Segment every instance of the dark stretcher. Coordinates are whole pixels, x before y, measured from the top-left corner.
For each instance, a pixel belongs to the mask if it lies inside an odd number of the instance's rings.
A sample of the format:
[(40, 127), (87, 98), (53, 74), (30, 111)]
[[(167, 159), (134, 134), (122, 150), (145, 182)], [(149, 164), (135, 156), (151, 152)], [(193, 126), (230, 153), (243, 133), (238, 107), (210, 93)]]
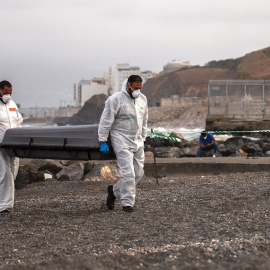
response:
[(0, 147), (5, 149), (7, 153), (10, 157), (28, 158), (37, 159), (50, 159), (73, 160), (102, 160), (115, 159), (115, 155), (112, 148), (109, 139), (108, 143), (110, 150), (110, 154), (103, 154), (99, 151), (100, 145), (98, 138), (98, 125), (80, 125), (82, 126), (40, 127), (35, 127), (8, 129), (5, 133), (3, 140)]

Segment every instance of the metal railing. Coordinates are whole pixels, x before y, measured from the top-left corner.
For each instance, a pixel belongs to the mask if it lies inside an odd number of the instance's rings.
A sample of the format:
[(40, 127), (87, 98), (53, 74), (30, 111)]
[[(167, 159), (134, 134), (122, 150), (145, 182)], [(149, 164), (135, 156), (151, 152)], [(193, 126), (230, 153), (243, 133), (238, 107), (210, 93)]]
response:
[(261, 116), (270, 116), (270, 80), (210, 80), (208, 86), (208, 115), (239, 115), (248, 116), (252, 115)]

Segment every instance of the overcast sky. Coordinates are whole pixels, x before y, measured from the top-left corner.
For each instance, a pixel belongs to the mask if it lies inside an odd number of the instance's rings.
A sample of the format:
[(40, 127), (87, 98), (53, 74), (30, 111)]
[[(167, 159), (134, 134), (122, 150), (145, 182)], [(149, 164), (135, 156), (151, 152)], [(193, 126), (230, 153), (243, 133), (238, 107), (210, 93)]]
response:
[(13, 85), (13, 99), (23, 107), (38, 106), (59, 106), (64, 100), (66, 105), (73, 103), (73, 84), (82, 79), (90, 79), (94, 77), (101, 77), (108, 68), (117, 64), (127, 62), (131, 65), (140, 66), (141, 70), (161, 71), (164, 64), (173, 59), (188, 60), (195, 65), (203, 65), (209, 61), (240, 57), (250, 52), (265, 48), (270, 46), (270, 37), (269, 33), (270, 25), (270, 0), (130, 0), (0, 0), (0, 56), (0, 81), (5, 79), (10, 81)]

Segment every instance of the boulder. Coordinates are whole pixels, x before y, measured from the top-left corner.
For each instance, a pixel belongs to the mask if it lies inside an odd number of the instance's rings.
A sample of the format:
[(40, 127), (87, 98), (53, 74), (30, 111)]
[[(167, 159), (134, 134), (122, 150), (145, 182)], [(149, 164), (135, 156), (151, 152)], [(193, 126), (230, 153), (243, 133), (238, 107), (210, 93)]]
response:
[(145, 157), (152, 158), (154, 158), (154, 156), (153, 152), (150, 151), (146, 151), (145, 153)]
[[(222, 144), (219, 145), (218, 151), (224, 156), (230, 156), (235, 153), (241, 149), (248, 153), (250, 153), (245, 150), (248, 149), (244, 146), (247, 145), (249, 143), (251, 143), (255, 145), (258, 145), (259, 148), (255, 148), (258, 149), (262, 149), (260, 148), (259, 144), (263, 142), (259, 141), (253, 141), (250, 139), (237, 136), (238, 137), (234, 137), (227, 139), (224, 143), (224, 145)], [(261, 150), (257, 150), (259, 151)]]
[(263, 149), (263, 153), (268, 152), (266, 151), (270, 151), (270, 143), (268, 142), (264, 143), (263, 143), (262, 147)]
[(180, 156), (180, 149), (177, 147), (171, 147), (168, 149), (167, 158), (179, 158)]
[(58, 181), (79, 181), (83, 179), (84, 173), (84, 165), (81, 163), (76, 163), (66, 167), (56, 174), (56, 177)]
[(179, 157), (196, 157), (197, 149), (196, 147), (186, 147), (184, 148), (180, 148), (179, 151)]
[(54, 174), (54, 175), (61, 171), (65, 166), (60, 164), (60, 163), (53, 160), (34, 159), (33, 159), (31, 162), (36, 167), (38, 171), (44, 171), (46, 170)]
[(168, 147), (155, 147), (154, 152), (155, 150), (155, 156), (161, 158), (166, 158), (168, 157), (168, 153), (169, 149)]
[(254, 155), (256, 157), (264, 157), (265, 155), (261, 152), (255, 152)]
[(174, 147), (156, 147), (155, 149), (155, 153), (156, 157), (163, 158), (179, 158), (180, 156), (180, 149), (182, 148)]
[(18, 189), (24, 188), (28, 183), (29, 185), (29, 181), (28, 172), (26, 172), (23, 168), (19, 167), (18, 173), (15, 180), (15, 188)]
[(230, 156), (235, 153), (240, 149), (238, 147), (238, 149), (232, 145), (225, 146), (224, 144), (220, 144), (218, 147), (218, 151), (223, 155), (221, 156)]
[(262, 148), (259, 146), (260, 145), (253, 142), (249, 142), (247, 143), (243, 145), (242, 145), (241, 149), (245, 152), (249, 154), (253, 154), (257, 152), (262, 152)]
[(188, 145), (189, 143), (189, 141), (185, 139), (182, 135), (183, 134), (177, 133), (172, 133), (171, 132), (170, 137), (178, 138), (181, 139), (181, 140), (184, 145)]
[(31, 163), (25, 164), (26, 165), (22, 166), (23, 170), (27, 171), (25, 172), (31, 172), (29, 171), (33, 172), (37, 172), (38, 170), (37, 166), (33, 163), (29, 162)]
[(145, 146), (147, 145), (148, 147), (152, 147), (153, 142), (154, 144), (154, 146), (157, 147), (161, 147), (163, 142), (163, 146), (164, 144), (164, 140), (163, 140), (159, 138), (153, 138), (147, 137), (145, 141)]
[(92, 181), (117, 180), (120, 176), (119, 169), (117, 165), (107, 164), (95, 164), (90, 172), (84, 176), (84, 181)]
[(45, 176), (44, 172), (34, 172), (30, 171), (29, 173), (28, 171), (29, 184), (32, 183), (38, 182), (42, 182), (45, 181)]
[(61, 165), (68, 166), (77, 162), (76, 160), (60, 160), (59, 162)]
[(268, 151), (265, 152), (265, 157), (270, 157), (270, 150)]
[(245, 143), (243, 140), (243, 138), (239, 136), (235, 136), (237, 137), (232, 137), (227, 139), (224, 144), (224, 146), (228, 148), (229, 146), (230, 148), (236, 150), (233, 152), (235, 152), (241, 148)]
[(23, 167), (19, 167), (18, 173), (16, 177), (15, 183), (15, 187), (16, 189), (20, 189), (23, 188), (29, 184), (38, 182), (42, 182), (45, 181), (45, 176), (43, 172), (39, 172), (29, 171), (24, 170)]
[(94, 166), (94, 164), (89, 162), (86, 162), (84, 165), (84, 175), (88, 174), (93, 168)]

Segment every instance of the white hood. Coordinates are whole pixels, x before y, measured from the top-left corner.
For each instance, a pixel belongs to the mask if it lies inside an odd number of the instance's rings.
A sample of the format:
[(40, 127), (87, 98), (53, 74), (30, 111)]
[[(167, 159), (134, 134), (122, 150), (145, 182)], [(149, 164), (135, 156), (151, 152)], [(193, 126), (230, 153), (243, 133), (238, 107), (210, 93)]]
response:
[(122, 84), (121, 92), (122, 91), (127, 93), (126, 87), (127, 85), (128, 79), (125, 79)]

